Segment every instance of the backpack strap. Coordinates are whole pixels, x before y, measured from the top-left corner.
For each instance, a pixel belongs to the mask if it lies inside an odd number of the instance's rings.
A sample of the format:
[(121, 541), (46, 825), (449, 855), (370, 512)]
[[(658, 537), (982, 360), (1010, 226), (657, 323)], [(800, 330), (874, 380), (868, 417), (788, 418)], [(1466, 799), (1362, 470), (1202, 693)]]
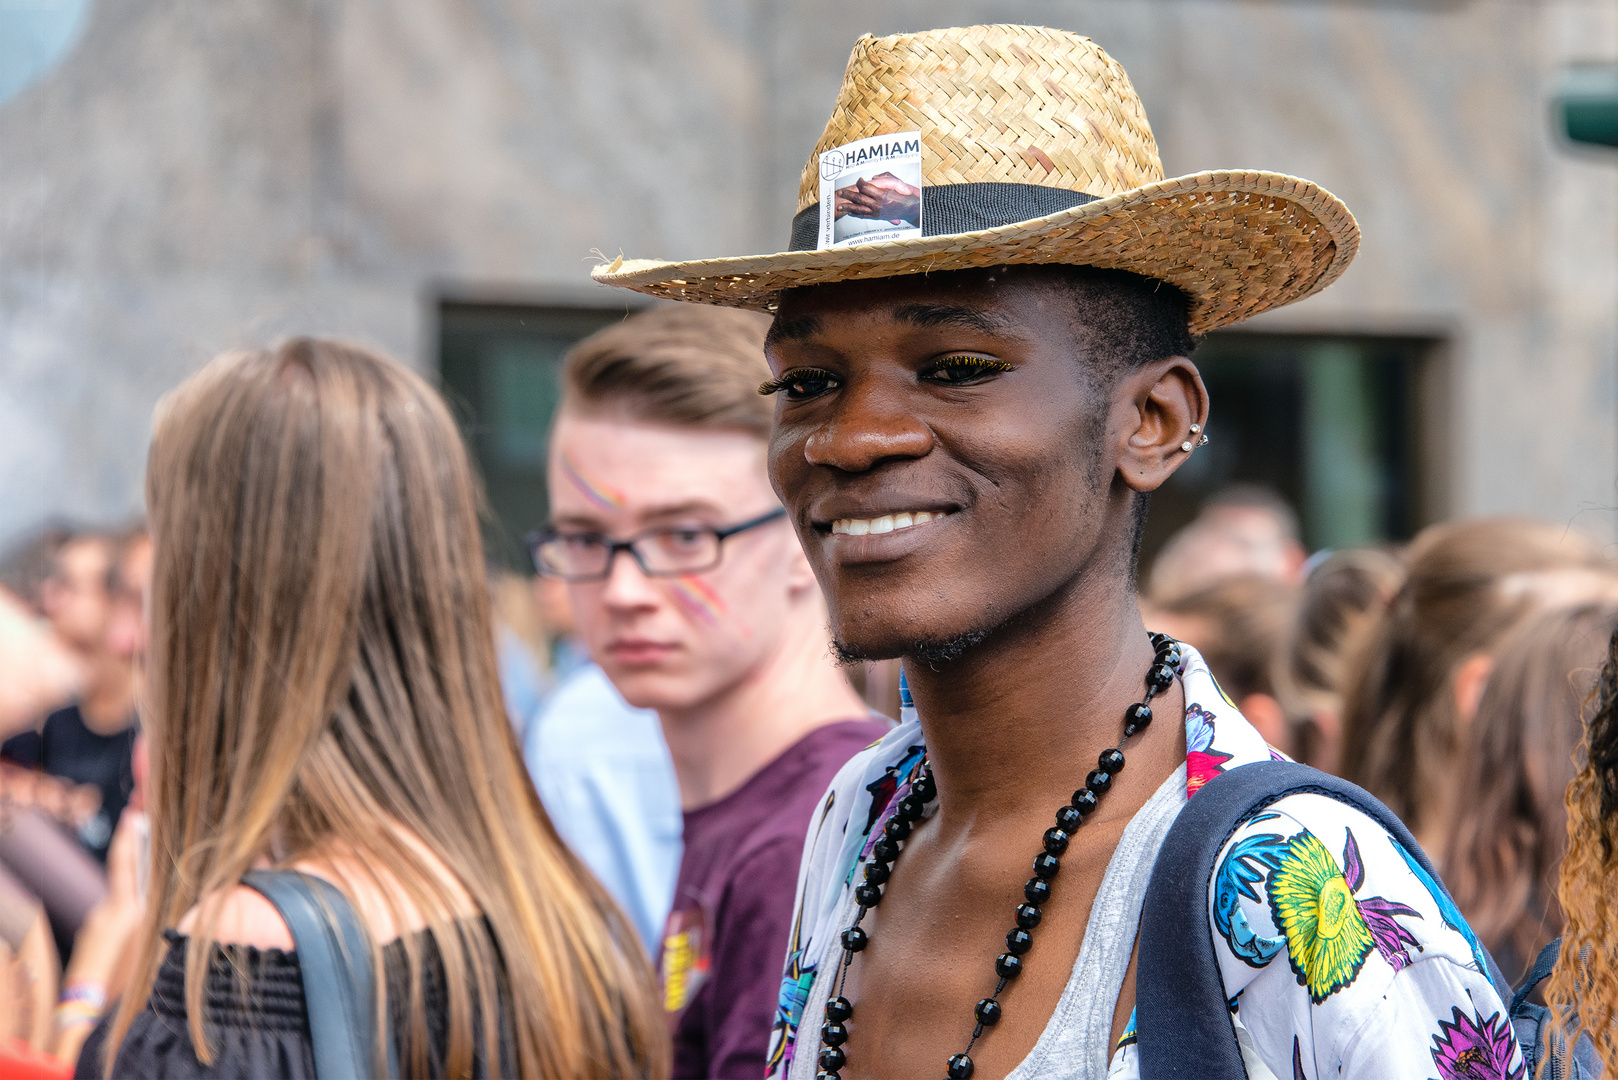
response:
[[(1546, 1057), (1546, 1029), (1552, 1014), (1548, 1007), (1530, 1002), (1528, 998), (1535, 988), (1552, 974), (1559, 956), (1561, 941), (1560, 937), (1542, 949), (1529, 972), (1518, 986), (1510, 1000), (1509, 1015), (1514, 1034), (1523, 1053), (1528, 1076), (1536, 1076), (1541, 1061)], [(1544, 1074), (1544, 1080), (1563, 1080), (1568, 1062), (1552, 1057)]]
[(1510, 1013), (1515, 1016), (1529, 996), (1537, 986), (1552, 974), (1560, 952), (1562, 940), (1559, 936), (1541, 950), (1534, 964), (1524, 979), (1516, 988), (1510, 1000)]
[[(1268, 761), (1242, 765), (1211, 778), (1185, 805), (1164, 840), (1150, 878), (1141, 916), (1136, 997), (1136, 1032), (1143, 1080), (1201, 1077), (1216, 1080), (1247, 1077), (1233, 1027), (1208, 915), (1210, 886), (1218, 854), (1240, 826), (1254, 814), (1290, 794), (1322, 794), (1360, 810), (1397, 839), (1442, 894), (1441, 904), (1454, 908), (1434, 868), (1404, 824), (1378, 800), (1352, 783), (1294, 762)], [(1509, 987), (1486, 951), (1478, 947), (1487, 971), (1504, 1001), (1510, 998)]]
[[(289, 928), (299, 962), (317, 1077), (327, 1080), (373, 1076), (376, 998), (369, 935), (345, 895), (323, 879), (294, 870), (248, 872), (241, 882), (264, 896), (278, 911)], [(388, 1039), (388, 1077), (399, 1077), (396, 1052)]]

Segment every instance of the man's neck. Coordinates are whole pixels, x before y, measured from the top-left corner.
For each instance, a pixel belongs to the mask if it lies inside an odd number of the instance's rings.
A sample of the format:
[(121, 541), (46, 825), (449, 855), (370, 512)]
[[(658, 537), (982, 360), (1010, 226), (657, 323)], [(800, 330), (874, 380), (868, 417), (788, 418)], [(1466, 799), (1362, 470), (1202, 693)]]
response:
[(832, 660), (821, 623), (791, 627), (769, 658), (724, 692), (695, 706), (678, 710), (658, 710), (680, 787), (683, 810), (697, 809), (726, 797), (814, 729), (836, 721), (862, 717), (870, 712)]
[[(1155, 656), (1131, 590), (1109, 581), (1099, 588), (1079, 585), (993, 634), (958, 660), (945, 664), (906, 660), (907, 681), (918, 710), (940, 796), (941, 822), (954, 818), (983, 825), (996, 818), (1026, 815), (1036, 805), (1041, 816), (1083, 783), (1100, 750), (1119, 744), (1125, 708), (1144, 697), (1145, 675)], [(1123, 749), (1134, 767), (1119, 782), (1153, 791), (1183, 757), (1183, 735), (1168, 715), (1179, 696), (1172, 691), (1154, 701), (1160, 721)]]
[(94, 733), (105, 736), (115, 735), (129, 728), (133, 721), (134, 709), (133, 694), (134, 682), (133, 669), (129, 662), (107, 651), (85, 656), (89, 679), (79, 703), (80, 715), (86, 727)]

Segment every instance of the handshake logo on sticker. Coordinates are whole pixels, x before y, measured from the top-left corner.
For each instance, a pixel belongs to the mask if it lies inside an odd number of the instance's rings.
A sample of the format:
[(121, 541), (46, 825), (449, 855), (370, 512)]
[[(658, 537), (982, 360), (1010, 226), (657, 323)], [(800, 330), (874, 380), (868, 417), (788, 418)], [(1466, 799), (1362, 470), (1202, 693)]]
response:
[(819, 249), (826, 249), (922, 236), (922, 175), (919, 131), (867, 137), (820, 154), (820, 222)]

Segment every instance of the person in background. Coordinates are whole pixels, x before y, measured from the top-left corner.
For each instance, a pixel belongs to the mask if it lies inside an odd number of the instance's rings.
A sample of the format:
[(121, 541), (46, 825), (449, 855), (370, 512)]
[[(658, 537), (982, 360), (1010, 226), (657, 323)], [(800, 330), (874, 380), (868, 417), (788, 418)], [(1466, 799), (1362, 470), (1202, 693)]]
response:
[(81, 533), (67, 540), (57, 552), (53, 573), (39, 589), (43, 610), (59, 639), (77, 655), (87, 674), (84, 689), (78, 700), (49, 714), (37, 731), (20, 733), (0, 745), (0, 756), (20, 765), (36, 767), (48, 775), (93, 788), (98, 794), (98, 805), (78, 817), (79, 840), (103, 864), (114, 828), (132, 789), (131, 754), (137, 727), (135, 704), (135, 666), (131, 655), (114, 650), (110, 641), (123, 547), (116, 537), (99, 533)]
[(1556, 876), (1567, 841), (1566, 791), (1575, 774), (1574, 754), (1584, 732), (1581, 712), (1594, 696), (1602, 663), (1618, 621), (1618, 607), (1608, 603), (1542, 612), (1523, 621), (1501, 645), (1470, 730), (1459, 776), (1465, 805), (1451, 814), (1451, 829), (1442, 856), (1444, 876), (1461, 911), (1513, 983), (1523, 976), (1543, 947), (1561, 933), (1562, 918), (1555, 899)]
[(768, 318), (742, 311), (672, 305), (638, 314), (585, 340), (568, 355), (550, 457), (551, 526), (533, 539), (538, 569), (569, 582), (577, 624), (594, 657), (628, 704), (657, 710), (678, 781), (685, 845), (660, 956), (665, 1002), (675, 1039), (675, 1077), (757, 1078), (763, 1074), (806, 828), (828, 782), (846, 760), (885, 734), (832, 658), (822, 594), (765, 473), (766, 445), (773, 409), (757, 388), (770, 374), (762, 355)]
[(1561, 862), (1556, 896), (1564, 924), (1558, 957), (1544, 996), (1551, 1012), (1550, 1035), (1546, 1040), (1553, 1066), (1539, 1073), (1541, 1077), (1566, 1076), (1581, 1080), (1618, 1077), (1618, 733), (1618, 634), (1616, 630), (1609, 642), (1594, 701), (1586, 707), (1583, 739), (1578, 750), (1577, 771), (1564, 796), (1568, 816), (1566, 853)]
[(143, 526), (137, 526), (126, 532), (110, 581), (111, 608), (108, 621), (107, 646), (111, 653), (128, 661), (132, 667), (134, 678), (134, 698), (138, 705), (142, 688), (143, 662), (146, 643), (145, 606), (149, 589), (153, 555), (151, 538)]
[(617, 907), (556, 838), (521, 766), (499, 690), (475, 476), (449, 411), (431, 386), (403, 365), (351, 345), (301, 337), (273, 349), (225, 353), (191, 377), (158, 407), (145, 490), (155, 539), (148, 660), (151, 850), (147, 910), (123, 1002), (88, 1037), (77, 1076), (313, 1075), (314, 1057), (298, 959), (287, 923), (262, 895), (239, 883), (250, 869), (293, 869), (322, 878), (346, 896), (372, 939), (370, 960), (382, 974), (377, 1053), (389, 1041), (412, 1075), (666, 1076), (667, 1042), (650, 971)]
[(1196, 519), (1171, 537), (1152, 564), (1146, 596), (1159, 604), (1200, 590), (1222, 579), (1252, 573), (1290, 585), (1298, 583), (1308, 555), (1301, 543), (1297, 514), (1280, 496), (1263, 486), (1237, 483), (1215, 494), (1204, 503)]
[[(0, 1075), (23, 1074), (18, 1065), (47, 1053), (52, 1043), (52, 1007), (56, 1000), (59, 946), (52, 942), (54, 927), (37, 892), (10, 868), (5, 855), (14, 848), (19, 823), (26, 832), (35, 815), (23, 808), (33, 801), (33, 782), (24, 793), (7, 780), (31, 781), (37, 774), (0, 768)], [(41, 621), (37, 612), (0, 584), (0, 732), (13, 732), (31, 725), (37, 717), (80, 693), (85, 675), (80, 661)], [(58, 829), (45, 832), (73, 856), (85, 858), (75, 842)], [(28, 860), (51, 870), (57, 860), (47, 857)], [(31, 845), (23, 844), (23, 856), (36, 855)], [(18, 582), (17, 576), (7, 575), (8, 582)]]
[(1274, 679), (1278, 700), (1293, 726), (1292, 753), (1297, 760), (1336, 775), (1340, 768), (1343, 689), (1348, 658), (1362, 633), (1390, 602), (1403, 580), (1404, 570), (1399, 557), (1383, 549), (1365, 548), (1328, 553), (1308, 572)]
[[(105, 894), (89, 910), (77, 932), (66, 970), (61, 970), (44, 904), (0, 864), (0, 1077), (71, 1077), (83, 1042), (99, 1020), (108, 1001), (117, 999), (127, 977), (139, 925), (144, 916), (144, 897), (140, 890), (138, 813), (127, 809), (110, 848)], [(73, 841), (56, 833), (64, 845)], [(85, 858), (75, 847), (72, 854)]]
[(1294, 747), (1291, 725), (1276, 695), (1272, 675), (1297, 606), (1298, 589), (1271, 577), (1250, 573), (1222, 580), (1151, 609), (1147, 628), (1167, 634), (1195, 648), (1203, 656), (1220, 687), (1270, 746), (1290, 755)]
[(1345, 677), (1342, 774), (1378, 797), (1405, 822), (1426, 850), (1441, 855), (1451, 827), (1466, 739), (1501, 641), (1517, 621), (1552, 594), (1561, 602), (1610, 581), (1610, 564), (1591, 542), (1561, 526), (1512, 517), (1438, 524), (1420, 532), (1408, 549), (1405, 582), (1361, 640)]
[[(135, 752), (136, 786), (111, 844), (106, 874), (94, 864), (73, 839), (31, 810), (8, 805), (0, 815), (0, 1076), (70, 1076), (83, 1041), (99, 1019), (107, 1002), (117, 998), (127, 977), (136, 930), (144, 912), (141, 841), (145, 820), (141, 801), (144, 751), (138, 739)], [(72, 931), (70, 946), (60, 944), (64, 921)]]

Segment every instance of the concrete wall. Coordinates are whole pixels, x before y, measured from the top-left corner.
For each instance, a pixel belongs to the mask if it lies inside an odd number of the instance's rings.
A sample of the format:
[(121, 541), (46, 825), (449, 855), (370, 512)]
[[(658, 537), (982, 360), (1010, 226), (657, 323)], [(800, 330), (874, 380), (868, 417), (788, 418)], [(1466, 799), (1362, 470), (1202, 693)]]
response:
[(430, 368), (437, 297), (587, 298), (590, 252), (683, 256), (753, 253), (783, 247), (801, 165), (823, 124), (856, 35), (982, 21), (1044, 22), (1092, 35), (1124, 63), (1146, 102), (1170, 175), (1216, 167), (1263, 167), (1312, 177), (1346, 199), (1366, 231), (1360, 259), (1331, 291), (1257, 323), (1299, 330), (1437, 332), (1453, 341), (1433, 391), (1432, 470), (1445, 514), (1521, 511), (1573, 522), (1612, 540), (1618, 477), (1618, 157), (1559, 146), (1548, 106), (1557, 70), (1571, 59), (1618, 60), (1618, 6), (1607, 0), (1030, 0), (557, 2), (553, 0), (99, 0), (80, 44), (56, 69), (0, 108), (0, 539), (54, 512), (104, 519), (136, 510), (151, 407), (162, 392), (218, 350), (299, 330), (356, 336)]

